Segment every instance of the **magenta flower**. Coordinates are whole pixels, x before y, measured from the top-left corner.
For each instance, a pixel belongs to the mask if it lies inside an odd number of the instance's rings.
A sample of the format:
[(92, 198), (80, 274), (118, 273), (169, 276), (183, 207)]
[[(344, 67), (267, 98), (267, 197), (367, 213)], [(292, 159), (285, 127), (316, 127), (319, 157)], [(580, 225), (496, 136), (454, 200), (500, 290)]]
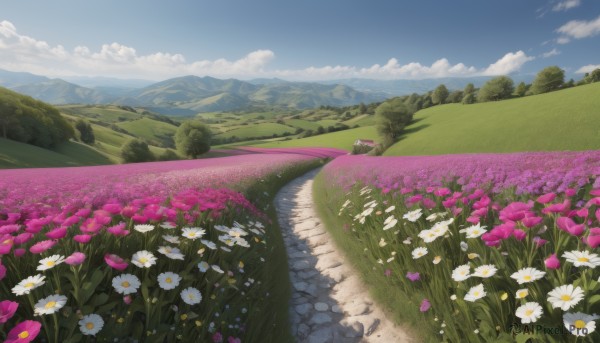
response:
[(547, 193), (537, 198), (536, 200), (538, 203), (545, 204), (552, 202), (556, 197), (556, 194), (554, 193)]
[(420, 280), (420, 273), (418, 272), (407, 272), (406, 276), (410, 281), (414, 282)]
[(17, 245), (21, 245), (25, 243), (26, 243), (33, 238), (33, 234), (28, 232), (25, 232), (18, 235), (14, 238), (14, 244)]
[(1, 238), (0, 239), (0, 255), (2, 255), (9, 254), (12, 249), (14, 242), (14, 240), (12, 236), (7, 234)]
[(392, 271), (390, 270), (392, 269), (387, 269), (384, 271), (384, 275), (387, 277), (391, 276)]
[(110, 227), (108, 228), (107, 229), (108, 232), (116, 236), (125, 236), (129, 234), (130, 232), (127, 230), (125, 230), (126, 224), (123, 222), (122, 222), (118, 224)]
[(41, 324), (36, 321), (28, 320), (19, 323), (14, 327), (10, 330), (4, 343), (27, 343), (33, 341), (37, 337), (39, 333), (41, 328)]
[(547, 269), (556, 269), (560, 268), (560, 262), (556, 254), (552, 254), (547, 258), (546, 258), (544, 262)]
[(241, 343), (241, 339), (240, 338), (236, 338), (232, 336), (229, 336), (228, 339), (228, 343)]
[(585, 243), (592, 248), (597, 248), (600, 244), (600, 228), (590, 228), (590, 233), (588, 237), (584, 239)]
[(124, 303), (128, 305), (132, 303), (133, 299), (132, 299), (131, 295), (125, 295), (123, 298)]
[(217, 333), (213, 334), (212, 339), (214, 343), (219, 343), (223, 342), (223, 337), (221, 333), (219, 332), (215, 332)]
[(533, 239), (533, 241), (536, 245), (538, 248), (546, 244), (548, 241), (538, 236), (535, 236)]
[(6, 323), (9, 319), (11, 319), (18, 308), (19, 304), (16, 302), (6, 300), (0, 302), (0, 324), (2, 324)]
[(122, 271), (126, 269), (128, 265), (128, 262), (127, 262), (123, 259), (117, 255), (113, 254), (106, 254), (104, 257), (105, 262), (111, 267), (117, 270)]
[(79, 243), (86, 244), (90, 241), (92, 237), (91, 235), (84, 234), (80, 235), (75, 235), (72, 239)]
[(26, 252), (27, 251), (23, 248), (17, 248), (15, 249), (14, 249), (13, 253), (15, 257), (19, 257), (23, 256)]
[(571, 197), (575, 196), (577, 192), (576, 189), (570, 188), (569, 188), (565, 190), (565, 195), (569, 197)]
[(34, 254), (40, 254), (46, 251), (54, 246), (57, 242), (53, 240), (44, 240), (46, 241), (41, 241), (30, 247), (29, 251)]
[(526, 217), (521, 220), (521, 222), (525, 227), (530, 228), (531, 228), (541, 223), (543, 219), (542, 217), (532, 216), (534, 217)]
[(520, 229), (515, 229), (512, 234), (518, 241), (521, 241), (526, 238), (527, 234), (526, 232)]
[(421, 312), (425, 312), (429, 310), (431, 306), (431, 304), (428, 299), (423, 299), (420, 305), (420, 310)]
[(60, 239), (65, 237), (67, 233), (67, 228), (65, 227), (60, 227), (50, 231), (47, 233), (46, 234), (47, 237), (53, 239)]
[(567, 217), (559, 217), (556, 221), (557, 226), (562, 230), (567, 232), (572, 235), (577, 236), (578, 236), (582, 235), (586, 227), (582, 224), (576, 224), (571, 218)]
[(7, 270), (5, 266), (3, 265), (2, 264), (1, 259), (0, 262), (0, 282), (6, 275)]
[(85, 261), (86, 255), (80, 252), (75, 252), (69, 256), (65, 259), (65, 263), (69, 265), (79, 265), (83, 263)]

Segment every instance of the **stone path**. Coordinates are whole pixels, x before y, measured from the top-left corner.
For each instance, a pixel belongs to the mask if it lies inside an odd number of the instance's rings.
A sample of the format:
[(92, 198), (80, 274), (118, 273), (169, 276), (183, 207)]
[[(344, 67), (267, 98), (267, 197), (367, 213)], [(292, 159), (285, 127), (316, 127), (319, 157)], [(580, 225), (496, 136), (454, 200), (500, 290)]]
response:
[(313, 208), (312, 191), (312, 180), (319, 170), (314, 170), (296, 179), (281, 189), (275, 198), (278, 217), (287, 251), (292, 285), (292, 298), (290, 306), (292, 331), (298, 342), (316, 343), (335, 342), (378, 342), (393, 343), (412, 342), (407, 333), (386, 319), (384, 314), (373, 302), (360, 278), (341, 254), (337, 250), (331, 238), (319, 220)]

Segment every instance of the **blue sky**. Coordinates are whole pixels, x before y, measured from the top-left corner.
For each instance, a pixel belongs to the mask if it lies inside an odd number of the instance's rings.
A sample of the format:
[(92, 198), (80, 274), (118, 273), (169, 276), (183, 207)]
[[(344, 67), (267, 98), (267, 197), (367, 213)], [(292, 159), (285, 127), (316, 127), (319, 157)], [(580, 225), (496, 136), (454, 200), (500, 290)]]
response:
[(412, 79), (456, 76), (495, 75), (509, 73), (534, 73), (547, 65), (558, 65), (577, 78), (584, 72), (600, 65), (600, 0), (453, 0), (386, 1), (312, 0), (291, 1), (273, 0), (176, 0), (172, 1), (132, 0), (75, 1), (69, 0), (40, 1), (21, 0), (3, 4), (0, 16), (0, 68), (54, 76), (84, 75), (129, 78), (163, 79), (188, 74), (243, 78), (270, 77), (304, 80), (317, 80), (356, 77), (380, 79)]

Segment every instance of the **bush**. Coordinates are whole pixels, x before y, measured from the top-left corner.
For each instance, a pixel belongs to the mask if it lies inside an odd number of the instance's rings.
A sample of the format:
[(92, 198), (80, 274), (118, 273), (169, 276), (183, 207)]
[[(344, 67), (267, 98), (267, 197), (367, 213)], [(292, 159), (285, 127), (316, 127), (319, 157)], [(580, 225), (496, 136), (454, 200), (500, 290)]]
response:
[(510, 98), (514, 90), (514, 84), (512, 79), (508, 77), (504, 76), (500, 76), (492, 79), (485, 83), (483, 87), (479, 90), (478, 95), (478, 101), (481, 102), (496, 101)]
[(531, 90), (533, 94), (540, 94), (549, 92), (557, 90), (561, 88), (564, 83), (564, 79), (565, 75), (563, 70), (556, 66), (552, 66), (542, 69), (537, 75), (535, 79), (532, 84)]
[(170, 149), (166, 149), (163, 153), (159, 155), (157, 159), (160, 161), (166, 161), (179, 160), (181, 159), (179, 155), (174, 151)]
[(154, 161), (155, 157), (151, 151), (150, 151), (147, 143), (141, 140), (137, 139), (133, 139), (125, 144), (122, 148), (121, 155), (125, 163), (147, 162)]
[(196, 158), (197, 156), (207, 152), (210, 150), (211, 138), (212, 134), (208, 126), (201, 122), (197, 121), (186, 121), (177, 130), (175, 137), (175, 145), (182, 155), (192, 158)]

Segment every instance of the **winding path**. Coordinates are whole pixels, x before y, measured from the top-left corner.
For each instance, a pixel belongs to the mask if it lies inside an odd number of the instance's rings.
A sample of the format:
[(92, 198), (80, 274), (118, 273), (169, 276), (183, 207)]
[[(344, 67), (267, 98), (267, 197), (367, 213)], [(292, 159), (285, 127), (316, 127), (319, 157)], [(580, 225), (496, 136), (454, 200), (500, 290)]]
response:
[(319, 169), (310, 172), (294, 180), (280, 190), (275, 199), (278, 216), (287, 252), (292, 286), (292, 298), (290, 306), (292, 333), (298, 342), (316, 343), (335, 342), (379, 342), (392, 343), (413, 342), (407, 333), (387, 320), (381, 309), (375, 305), (359, 276), (335, 247), (332, 239), (317, 216), (313, 208), (312, 190), (313, 180)]

